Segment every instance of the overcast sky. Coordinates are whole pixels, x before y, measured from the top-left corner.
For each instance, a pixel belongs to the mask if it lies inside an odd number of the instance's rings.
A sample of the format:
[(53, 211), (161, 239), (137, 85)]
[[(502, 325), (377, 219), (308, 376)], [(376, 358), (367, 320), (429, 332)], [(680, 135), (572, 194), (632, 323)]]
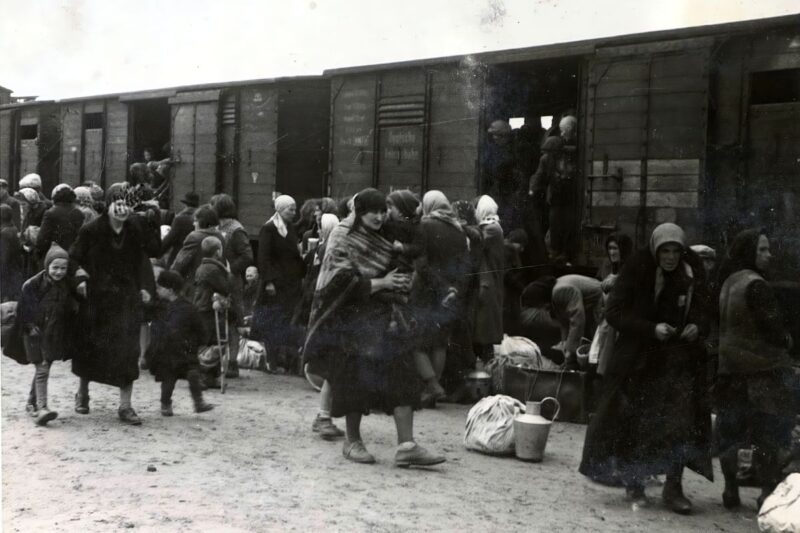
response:
[(39, 95), (43, 98), (58, 98), (210, 82), (322, 73), (327, 68), (470, 53), (673, 28), (776, 16), (800, 12), (799, 0), (357, 0), (0, 0), (0, 85), (12, 89), (18, 95)]

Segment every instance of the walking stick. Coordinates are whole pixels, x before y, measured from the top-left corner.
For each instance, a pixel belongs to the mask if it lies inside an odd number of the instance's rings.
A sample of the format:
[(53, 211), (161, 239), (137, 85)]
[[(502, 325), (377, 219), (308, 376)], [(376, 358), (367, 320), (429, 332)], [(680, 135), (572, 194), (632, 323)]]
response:
[[(216, 336), (220, 358), (221, 373), (220, 376), (220, 386), (222, 395), (226, 392), (226, 374), (228, 370), (230, 359), (229, 332), (228, 317), (228, 309), (224, 309), (224, 313), (214, 309), (215, 317)], [(220, 327), (220, 318), (224, 319), (224, 328)]]

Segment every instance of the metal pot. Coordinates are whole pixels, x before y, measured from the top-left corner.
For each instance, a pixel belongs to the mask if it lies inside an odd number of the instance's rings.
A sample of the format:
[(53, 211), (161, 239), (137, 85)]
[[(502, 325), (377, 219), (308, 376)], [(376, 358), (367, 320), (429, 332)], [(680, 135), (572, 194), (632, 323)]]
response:
[(465, 379), (465, 386), (468, 398), (475, 403), (482, 398), (491, 394), (492, 382), (491, 374), (481, 370), (477, 370), (469, 373)]

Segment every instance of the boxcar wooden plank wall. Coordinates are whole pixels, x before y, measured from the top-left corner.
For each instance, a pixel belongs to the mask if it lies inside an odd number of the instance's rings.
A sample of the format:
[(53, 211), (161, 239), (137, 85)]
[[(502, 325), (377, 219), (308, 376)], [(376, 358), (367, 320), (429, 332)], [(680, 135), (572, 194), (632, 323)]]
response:
[(82, 175), (81, 162), (83, 146), (82, 139), (83, 103), (68, 104), (61, 107), (62, 134), (61, 151), (61, 182), (66, 183), (74, 187), (82, 182)]
[(427, 189), (441, 189), (450, 200), (470, 199), (477, 194), (477, 175), (481, 87), (482, 77), (473, 77), (473, 69), (460, 70), (457, 66), (448, 67), (434, 68), (431, 75), (430, 132)]
[(239, 218), (252, 238), (257, 237), (260, 227), (273, 212), (273, 195), (276, 183), (276, 161), (278, 137), (278, 94), (274, 85), (242, 88), (240, 94), (240, 137), (238, 199)]
[(104, 162), (105, 166), (104, 182), (106, 186), (115, 182), (124, 181), (127, 175), (128, 159), (128, 111), (127, 104), (114, 100), (107, 100), (106, 105), (106, 137)]
[(16, 177), (14, 174), (15, 159), (14, 136), (14, 111), (10, 110), (0, 111), (0, 179), (5, 179), (9, 184), (11, 189), (16, 189)]
[(377, 187), (385, 192), (395, 189), (410, 189), (419, 193), (423, 186), (424, 160), (426, 149), (427, 95), (427, 76), (425, 70), (418, 68), (384, 72), (380, 75), (379, 96), (377, 111), (378, 137)]
[(612, 178), (587, 179), (588, 215), (591, 225), (613, 227), (636, 237), (641, 245), (653, 227), (660, 222), (673, 221), (686, 227), (691, 240), (699, 237), (701, 199), (707, 125), (708, 73), (710, 42), (706, 40), (691, 40), (686, 43), (690, 48), (676, 51), (671, 46), (669, 52), (630, 56), (606, 49), (590, 62), (589, 84), (585, 131), (587, 174), (593, 176), (615, 174), (622, 169), (621, 183)]
[(172, 149), (178, 161), (175, 166), (172, 185), (172, 208), (178, 211), (182, 205), (179, 201), (187, 193), (193, 191), (199, 195), (201, 202), (207, 202), (216, 191), (217, 171), (218, 119), (218, 102), (219, 90), (213, 95), (203, 95), (200, 101), (195, 101), (190, 93), (182, 93), (170, 99), (173, 117), (172, 128)]
[(20, 165), (19, 176), (20, 178), (29, 173), (36, 173), (38, 172), (40, 123), (39, 118), (39, 110), (36, 106), (20, 109), (20, 126), (21, 136), (19, 142), (19, 157)]
[(375, 102), (376, 80), (374, 73), (366, 75), (335, 77), (331, 80), (332, 118), (332, 131), (330, 195), (337, 198), (354, 194), (360, 190), (373, 185), (373, 158), (376, 103)]

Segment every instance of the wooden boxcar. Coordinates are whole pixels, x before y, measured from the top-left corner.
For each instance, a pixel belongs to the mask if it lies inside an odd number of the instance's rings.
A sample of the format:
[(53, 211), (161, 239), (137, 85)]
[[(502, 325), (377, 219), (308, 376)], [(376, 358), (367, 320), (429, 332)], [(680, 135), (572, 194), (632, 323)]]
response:
[(16, 189), (19, 179), (28, 173), (37, 173), (41, 176), (43, 188), (47, 193), (59, 182), (60, 142), (60, 124), (57, 104), (51, 101), (15, 103), (0, 106), (0, 179), (7, 180), (12, 189)]
[(300, 202), (311, 197), (321, 197), (325, 193), (329, 139), (329, 81), (321, 76), (248, 81), (183, 87), (2, 106), (0, 112), (0, 176), (8, 179), (14, 188), (19, 176), (38, 170), (44, 180), (47, 194), (58, 181), (74, 185), (93, 179), (104, 186), (126, 179), (130, 164), (143, 160), (143, 150), (148, 149), (156, 159), (172, 157), (173, 161), (171, 198), (173, 208), (181, 209), (180, 199), (189, 191), (197, 191), (202, 203), (218, 192), (230, 193), (238, 203), (240, 220), (254, 237), (260, 226), (272, 212), (272, 200), (278, 192), (291, 194)]
[[(330, 193), (335, 196), (351, 194), (366, 186), (389, 189), (408, 187), (418, 191), (441, 189), (452, 199), (469, 199), (487, 190), (483, 168), (488, 141), (485, 129), (494, 119), (524, 119), (534, 139), (541, 140), (547, 118), (571, 110), (579, 120), (580, 205), (576, 207), (575, 223), (582, 236), (582, 263), (596, 262), (603, 254), (602, 243), (609, 231), (625, 231), (642, 246), (655, 224), (671, 220), (685, 227), (692, 242), (720, 243), (734, 226), (764, 222), (775, 228), (797, 228), (800, 151), (800, 15), (783, 17), (482, 54), (325, 71), (331, 79), (331, 108)], [(531, 155), (534, 162), (539, 156), (537, 143)]]

